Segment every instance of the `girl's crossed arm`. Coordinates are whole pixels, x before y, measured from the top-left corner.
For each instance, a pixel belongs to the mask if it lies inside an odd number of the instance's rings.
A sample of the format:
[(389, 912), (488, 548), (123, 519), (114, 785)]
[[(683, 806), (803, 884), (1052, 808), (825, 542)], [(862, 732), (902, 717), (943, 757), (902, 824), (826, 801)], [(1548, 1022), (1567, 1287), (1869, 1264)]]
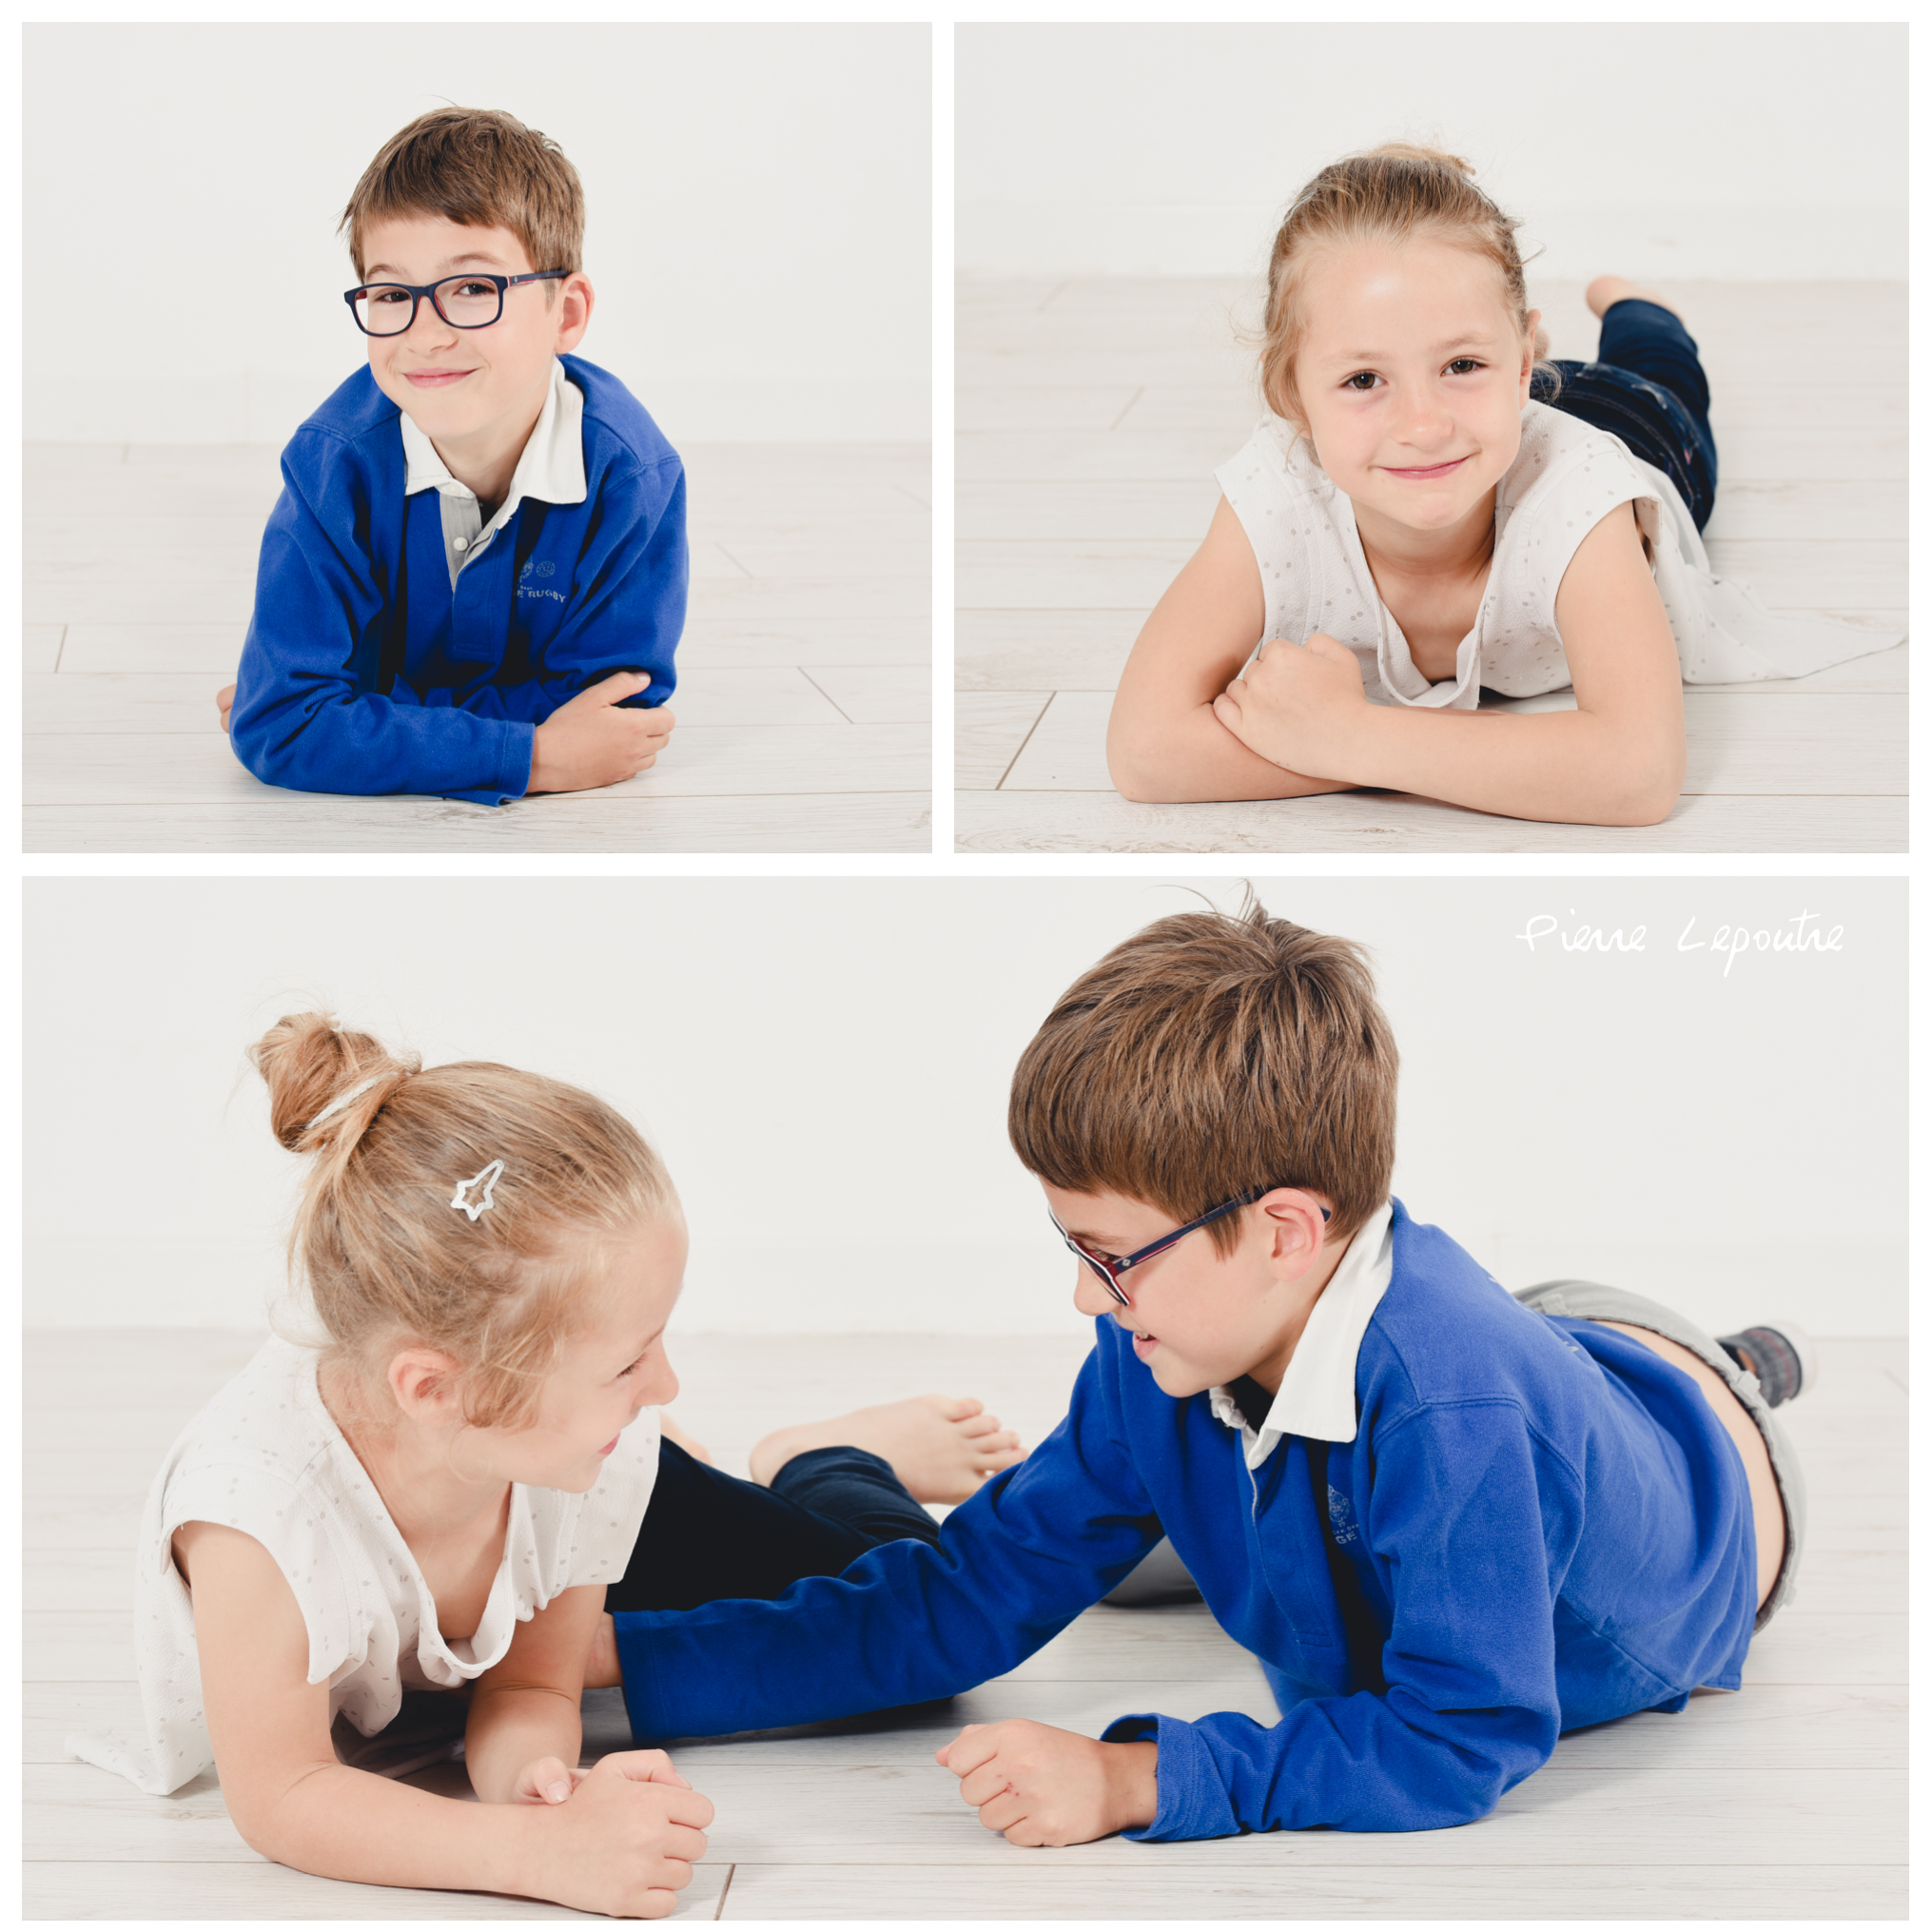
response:
[(1632, 505), (1625, 503), (1608, 513), (1580, 543), (1558, 588), (1554, 611), (1576, 698), (1574, 712), (1529, 714), (1431, 711), (1369, 703), (1351, 652), (1320, 633), (1300, 649), (1274, 643), (1215, 702), (1215, 715), (1250, 749), (1301, 771), (1344, 774), (1357, 785), (1411, 791), (1487, 811), (1532, 820), (1630, 826), (1657, 823), (1669, 814), (1682, 789), (1686, 767), (1681, 673), (1674, 637), (1646, 558)]
[(1207, 537), (1150, 615), (1130, 654), (1111, 711), (1107, 737), (1108, 770), (1123, 796), (1141, 802), (1225, 801), (1286, 798), (1350, 789), (1353, 781), (1301, 776), (1261, 751), (1251, 749), (1216, 715), (1216, 702), (1261, 638), (1265, 608), (1253, 547), (1225, 498), (1218, 504)]
[[(565, 1803), (471, 1805), (341, 1765), (331, 1744), (329, 1686), (308, 1683), (309, 1638), (302, 1613), (272, 1555), (253, 1537), (223, 1526), (193, 1521), (175, 1532), (174, 1555), (192, 1591), (205, 1708), (225, 1803), (244, 1840), (265, 1857), (321, 1876), (366, 1883), (518, 1893), (608, 1914), (659, 1918), (671, 1910), (703, 1849), (712, 1805), (676, 1779), (662, 1752), (623, 1753), (602, 1760)], [(563, 1716), (552, 1690), (532, 1688), (554, 1647), (540, 1631), (522, 1659), (517, 1645), (555, 1610), (567, 1626), (600, 1609), (602, 1590), (570, 1590), (520, 1629), (502, 1664), (479, 1681), (500, 1680), (470, 1725), (481, 1757), (472, 1775), (483, 1796), (510, 1798), (521, 1768), (539, 1776), (542, 1757), (576, 1748), (577, 1714)], [(578, 1674), (586, 1637), (579, 1631)]]

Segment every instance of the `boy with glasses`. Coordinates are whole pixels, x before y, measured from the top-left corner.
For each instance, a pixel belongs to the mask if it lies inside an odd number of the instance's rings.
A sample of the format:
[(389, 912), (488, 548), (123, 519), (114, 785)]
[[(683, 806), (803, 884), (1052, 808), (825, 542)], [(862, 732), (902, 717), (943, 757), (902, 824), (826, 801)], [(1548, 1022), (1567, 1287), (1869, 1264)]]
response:
[(263, 782), (333, 793), (436, 793), (497, 805), (532, 791), (566, 791), (617, 783), (653, 765), (673, 729), (673, 652), (683, 626), (688, 578), (683, 467), (651, 419), (616, 378), (571, 354), (589, 324), (595, 295), (581, 268), (583, 208), (579, 178), (555, 144), (505, 114), (451, 107), (427, 113), (394, 136), (365, 171), (343, 215), (359, 284), (343, 297), (368, 350), (368, 366), (345, 381), (297, 433), (283, 456), (283, 490), (263, 537), (255, 607), (237, 680), (217, 700), (241, 761)]
[(1282, 1720), (1125, 1714), (1094, 1740), (1024, 1719), (969, 1727), (938, 1754), (985, 1825), (1021, 1844), (1068, 1844), (1114, 1833), (1171, 1841), (1292, 1826), (1408, 1831), (1471, 1822), (1548, 1759), (1561, 1731), (1647, 1709), (1680, 1710), (1698, 1687), (1736, 1689), (1748, 1641), (1788, 1595), (1803, 1536), (1803, 1481), (1770, 1409), (1812, 1378), (1807, 1342), (1786, 1323), (1719, 1341), (1642, 1296), (1567, 1281), (1510, 1296), (1452, 1240), (1390, 1199), (1397, 1055), (1360, 949), (1250, 908), (1164, 918), (1118, 947), (1065, 992), (1024, 1054), (1012, 1083), (1008, 1131), (1078, 1262), (1076, 1302), (1099, 1331), (1064, 1423), (1024, 1464), (993, 1480), (947, 1519), (939, 1547), (892, 1543), (770, 1604), (714, 1603), (688, 1615), (618, 1615), (600, 1637), (592, 1681), (621, 1683), (639, 1737), (672, 1737), (789, 1725), (941, 1697), (1008, 1671), (1132, 1571), (1165, 1531), (1220, 1624), (1260, 1659)]

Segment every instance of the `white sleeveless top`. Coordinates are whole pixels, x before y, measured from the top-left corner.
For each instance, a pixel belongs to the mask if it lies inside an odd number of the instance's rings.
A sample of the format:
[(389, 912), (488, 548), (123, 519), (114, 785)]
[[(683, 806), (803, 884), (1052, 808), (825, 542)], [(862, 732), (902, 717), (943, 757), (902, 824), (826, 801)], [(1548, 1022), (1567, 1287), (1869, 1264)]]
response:
[(595, 1485), (586, 1494), (513, 1485), (504, 1555), (473, 1638), (445, 1643), (428, 1587), (378, 1492), (320, 1396), (315, 1352), (273, 1337), (177, 1437), (151, 1487), (140, 1529), (133, 1626), (146, 1735), (93, 1734), (68, 1738), (68, 1749), (159, 1796), (173, 1791), (214, 1764), (203, 1708), (190, 1595), (171, 1559), (170, 1537), (181, 1524), (199, 1519), (238, 1529), (259, 1540), (276, 1560), (300, 1604), (309, 1637), (308, 1683), (329, 1683), (331, 1714), (370, 1738), (397, 1717), (404, 1690), (455, 1689), (501, 1661), (516, 1628), (568, 1587), (617, 1581), (628, 1565), (657, 1472), (658, 1412), (649, 1408), (623, 1433)]
[(1455, 677), (1433, 684), (1416, 669), (1399, 625), (1380, 600), (1356, 530), (1353, 503), (1319, 466), (1309, 444), (1288, 423), (1271, 415), (1215, 478), (1246, 533), (1260, 570), (1266, 608), (1262, 639), (1286, 638), (1298, 644), (1323, 631), (1355, 652), (1368, 696), (1377, 702), (1440, 709), (1475, 709), (1483, 687), (1512, 697), (1565, 689), (1571, 681), (1555, 618), (1556, 590), (1582, 538), (1615, 506), (1633, 500), (1688, 685), (1799, 676), (1901, 642), (1904, 633), (1765, 611), (1739, 584), (1715, 578), (1694, 520), (1669, 477), (1634, 456), (1619, 438), (1533, 400), (1524, 406), (1519, 456), (1496, 486), (1494, 553), (1475, 625), (1458, 646)]

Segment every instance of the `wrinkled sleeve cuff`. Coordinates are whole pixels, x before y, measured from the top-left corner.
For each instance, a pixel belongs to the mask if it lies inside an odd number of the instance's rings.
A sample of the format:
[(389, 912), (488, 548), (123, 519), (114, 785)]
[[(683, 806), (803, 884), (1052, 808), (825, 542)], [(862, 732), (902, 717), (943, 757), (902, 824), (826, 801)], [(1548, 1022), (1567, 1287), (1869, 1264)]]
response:
[(1157, 1814), (1151, 1825), (1122, 1833), (1128, 1839), (1152, 1842), (1183, 1841), (1235, 1835), (1242, 1830), (1215, 1759), (1194, 1725), (1157, 1714), (1134, 1714), (1118, 1719), (1103, 1733), (1102, 1742), (1157, 1742)]
[(494, 780), (483, 789), (447, 791), (439, 795), (494, 807), (513, 802), (526, 795), (534, 754), (535, 725), (522, 721), (499, 720), (503, 739), (499, 766)]

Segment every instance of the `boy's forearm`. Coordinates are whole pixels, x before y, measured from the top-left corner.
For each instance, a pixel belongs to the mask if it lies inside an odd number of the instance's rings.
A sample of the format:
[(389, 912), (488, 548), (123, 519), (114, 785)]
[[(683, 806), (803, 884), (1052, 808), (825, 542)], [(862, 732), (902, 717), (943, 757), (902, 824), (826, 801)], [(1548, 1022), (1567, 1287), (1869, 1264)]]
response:
[(263, 782), (302, 790), (361, 795), (420, 794), (498, 798), (521, 795), (527, 787), (536, 727), (517, 719), (483, 716), (453, 706), (425, 707), (404, 696), (328, 693), (311, 702), (299, 696), (286, 677), (252, 667), (245, 655), (236, 701), (230, 715), (231, 743), (240, 761)]
[(243, 1834), (263, 1856), (315, 1875), (358, 1883), (528, 1894), (534, 1866), (533, 1834), (544, 1827), (546, 1807), (480, 1805), (436, 1795), (408, 1785), (340, 1765), (321, 1765), (294, 1785)]
[(539, 1758), (556, 1757), (568, 1768), (576, 1766), (582, 1748), (580, 1702), (564, 1690), (539, 1687), (483, 1687), (473, 1692), (465, 1738), (465, 1760), (473, 1786), (486, 1805), (510, 1803), (517, 1772)]
[(1296, 797), (1353, 789), (1349, 781), (1305, 777), (1276, 765), (1242, 744), (1214, 714), (1210, 704), (1197, 705), (1146, 721), (1123, 714), (1118, 702), (1109, 725), (1107, 747), (1110, 774), (1122, 795), (1138, 802), (1235, 802)]
[(1433, 711), (1370, 704), (1337, 758), (1359, 785), (1414, 792), (1481, 810), (1536, 821), (1613, 825), (1651, 825), (1668, 815), (1681, 790), (1684, 772), (1681, 737), (1673, 746), (1585, 711), (1529, 714)]

